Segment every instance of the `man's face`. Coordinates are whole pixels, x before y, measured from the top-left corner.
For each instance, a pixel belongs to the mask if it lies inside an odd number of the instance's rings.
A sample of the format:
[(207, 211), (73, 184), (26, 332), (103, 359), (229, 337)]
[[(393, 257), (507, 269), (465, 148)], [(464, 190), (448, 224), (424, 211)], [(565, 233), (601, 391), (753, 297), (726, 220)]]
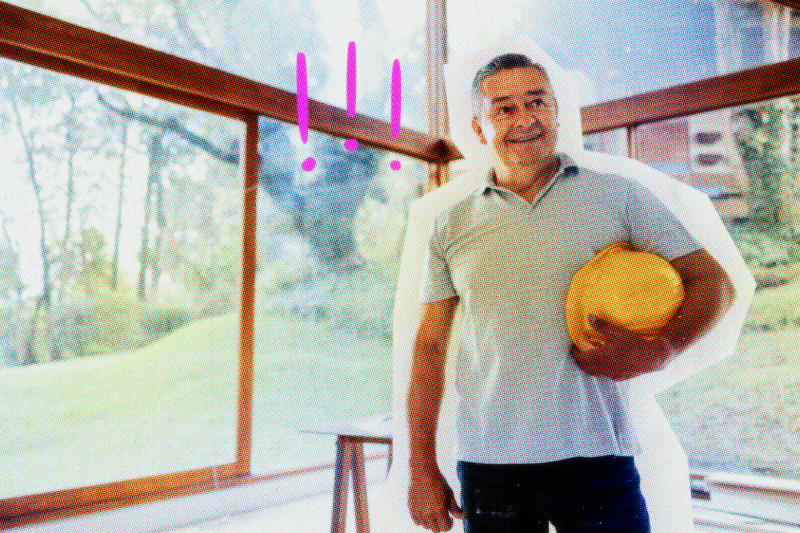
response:
[(483, 98), (480, 122), (473, 117), (472, 126), (482, 143), (491, 145), (496, 166), (502, 163), (512, 171), (516, 168), (531, 166), (543, 167), (553, 160), (557, 138), (557, 119), (558, 109), (552, 88), (543, 74), (536, 67), (522, 67), (500, 71), (487, 77), (483, 83)]

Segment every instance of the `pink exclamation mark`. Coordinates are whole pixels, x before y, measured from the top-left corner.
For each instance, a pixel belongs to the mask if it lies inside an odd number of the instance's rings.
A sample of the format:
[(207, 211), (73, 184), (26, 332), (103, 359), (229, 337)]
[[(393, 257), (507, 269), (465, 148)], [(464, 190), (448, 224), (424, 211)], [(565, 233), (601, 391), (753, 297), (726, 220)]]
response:
[[(351, 41), (348, 46), (347, 69), (347, 84), (346, 88), (347, 100), (347, 111), (348, 117), (354, 117), (356, 110), (356, 46), (355, 42)], [(355, 139), (349, 139), (344, 142), (345, 149), (349, 151), (354, 151), (358, 146), (358, 141)]]
[[(392, 68), (391, 97), (391, 135), (396, 139), (399, 134), (401, 114), (401, 72), (399, 60), (395, 58)], [(390, 161), (390, 168), (395, 171), (401, 169), (401, 163), (397, 160)]]
[[(296, 81), (298, 124), (300, 131), (301, 139), (304, 144), (308, 141), (308, 105), (306, 57), (304, 53), (298, 53), (296, 64)], [(303, 170), (308, 172), (313, 170), (317, 164), (313, 157), (307, 157), (300, 166)]]

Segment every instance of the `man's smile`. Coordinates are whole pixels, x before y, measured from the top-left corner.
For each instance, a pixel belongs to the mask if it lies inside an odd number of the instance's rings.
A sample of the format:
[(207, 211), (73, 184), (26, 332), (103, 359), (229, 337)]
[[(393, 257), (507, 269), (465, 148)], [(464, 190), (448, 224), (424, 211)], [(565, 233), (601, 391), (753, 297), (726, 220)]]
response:
[(535, 133), (527, 134), (524, 136), (516, 138), (508, 138), (506, 142), (515, 143), (521, 143), (534, 141), (539, 139), (544, 136), (544, 132)]

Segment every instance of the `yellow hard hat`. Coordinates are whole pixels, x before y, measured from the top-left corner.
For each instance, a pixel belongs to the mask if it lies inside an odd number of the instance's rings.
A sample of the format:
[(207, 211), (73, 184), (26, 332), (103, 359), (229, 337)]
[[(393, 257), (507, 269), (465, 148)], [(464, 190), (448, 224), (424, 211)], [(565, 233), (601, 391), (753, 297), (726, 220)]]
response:
[(569, 288), (566, 303), (566, 316), (569, 333), (576, 346), (582, 351), (587, 351), (603, 343), (603, 336), (589, 325), (588, 318), (591, 314), (604, 321), (633, 331), (647, 338), (655, 337), (663, 326), (667, 324), (684, 300), (684, 289), (680, 276), (670, 263), (657, 255), (633, 250), (627, 243), (616, 243), (605, 248), (575, 274)]

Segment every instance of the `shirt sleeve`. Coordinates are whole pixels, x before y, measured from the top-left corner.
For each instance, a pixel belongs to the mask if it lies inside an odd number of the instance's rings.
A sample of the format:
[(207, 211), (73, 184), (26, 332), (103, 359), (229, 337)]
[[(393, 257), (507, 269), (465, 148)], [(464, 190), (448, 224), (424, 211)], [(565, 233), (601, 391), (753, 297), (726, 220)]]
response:
[(629, 190), (626, 208), (626, 213), (632, 245), (638, 250), (656, 254), (669, 261), (693, 252), (701, 248), (699, 244), (672, 212), (646, 188), (639, 183), (631, 180)]
[(438, 224), (434, 224), (433, 228), (429, 236), (427, 253), (423, 265), (422, 283), (418, 303), (423, 304), (449, 299), (457, 294), (453, 285), (448, 264), (436, 230)]

